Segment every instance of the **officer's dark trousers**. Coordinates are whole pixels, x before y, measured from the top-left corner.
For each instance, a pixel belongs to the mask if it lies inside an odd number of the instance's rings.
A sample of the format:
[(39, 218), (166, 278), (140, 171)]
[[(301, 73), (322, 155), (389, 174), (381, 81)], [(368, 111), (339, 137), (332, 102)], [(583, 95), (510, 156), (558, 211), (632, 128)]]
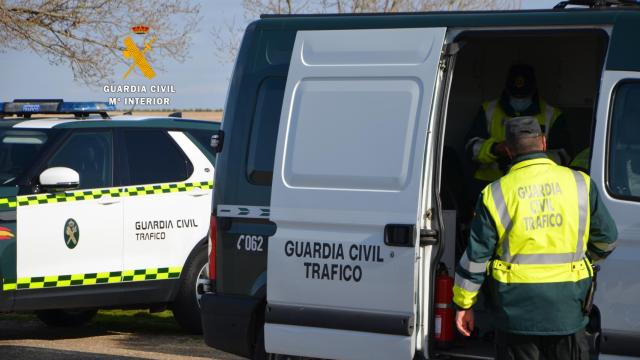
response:
[(496, 360), (536, 360), (540, 359), (553, 360), (589, 360), (589, 349), (587, 340), (584, 329), (575, 334), (554, 336), (519, 335), (496, 331)]

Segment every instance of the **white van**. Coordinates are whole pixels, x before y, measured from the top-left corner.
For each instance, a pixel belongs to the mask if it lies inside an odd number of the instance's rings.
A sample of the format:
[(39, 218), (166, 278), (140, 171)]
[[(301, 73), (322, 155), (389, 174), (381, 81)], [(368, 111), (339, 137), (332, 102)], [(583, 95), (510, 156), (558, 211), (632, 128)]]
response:
[(396, 359), (431, 358), (438, 355), (491, 359), (491, 320), (479, 305), (477, 321), (481, 335), (469, 340), (457, 339), (452, 349), (438, 349), (434, 344), (434, 281), (437, 265), (442, 261), (452, 267), (464, 247), (472, 198), (464, 195), (471, 172), (463, 141), (482, 102), (499, 97), (509, 65), (523, 60), (535, 67), (541, 96), (565, 113), (573, 144), (572, 155), (591, 148), (590, 173), (619, 228), (618, 248), (602, 266), (591, 327), (593, 351), (603, 359), (617, 356), (640, 357), (640, 215), (640, 47), (637, 39), (640, 29), (640, 7), (534, 11), (372, 15), (266, 16), (249, 26), (240, 49), (223, 123), (224, 147), (219, 141), (215, 196), (217, 235), (212, 237), (211, 263), (215, 263), (215, 291), (202, 297), (203, 328), (208, 345), (248, 357), (263, 358), (268, 353), (335, 359)]

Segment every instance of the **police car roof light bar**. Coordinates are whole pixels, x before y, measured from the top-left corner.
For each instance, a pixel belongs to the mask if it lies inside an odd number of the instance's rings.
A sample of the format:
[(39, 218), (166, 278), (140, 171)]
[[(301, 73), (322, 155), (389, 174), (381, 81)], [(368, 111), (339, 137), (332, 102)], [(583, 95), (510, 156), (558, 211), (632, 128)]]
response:
[(13, 115), (25, 118), (29, 118), (35, 114), (71, 114), (78, 118), (85, 118), (92, 114), (98, 114), (105, 119), (109, 118), (107, 111), (116, 111), (116, 106), (105, 102), (64, 102), (63, 99), (16, 99), (12, 102), (0, 103), (2, 105), (0, 109), (0, 117), (13, 116)]

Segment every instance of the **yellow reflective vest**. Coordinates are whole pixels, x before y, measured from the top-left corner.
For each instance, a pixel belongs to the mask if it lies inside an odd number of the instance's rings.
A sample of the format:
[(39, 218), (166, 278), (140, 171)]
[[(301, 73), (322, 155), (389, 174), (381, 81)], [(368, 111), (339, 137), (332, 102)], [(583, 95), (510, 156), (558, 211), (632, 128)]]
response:
[(487, 186), (482, 193), (481, 198), (498, 235), (492, 258), (477, 263), (479, 257), (467, 255), (477, 253), (478, 244), (472, 242), (460, 261), (463, 277), (457, 270), (454, 291), (454, 303), (463, 308), (470, 308), (475, 302), (486, 272), (489, 279), (489, 293), (498, 313), (496, 317), (498, 327), (510, 332), (526, 334), (570, 334), (585, 326), (587, 319), (582, 312), (582, 304), (592, 277), (591, 265), (585, 254), (589, 238), (590, 220), (590, 179), (586, 174), (558, 165), (546, 157), (538, 157), (516, 163), (505, 176)]
[[(505, 141), (505, 122), (513, 118), (504, 111), (500, 105), (500, 99), (483, 103), (482, 108), (485, 115), (487, 130), (490, 138), (475, 142), (473, 152), (474, 159), (480, 164), (474, 175), (475, 179), (491, 182), (499, 178), (504, 174), (497, 162), (497, 158), (491, 151), (494, 144)], [(560, 110), (548, 104), (543, 100), (539, 98), (539, 107), (540, 111), (535, 116), (544, 131), (548, 138), (549, 132), (556, 120), (561, 114)]]
[(590, 166), (589, 162), (591, 153), (591, 149), (590, 147), (583, 150), (574, 158), (570, 164), (571, 167), (587, 170), (589, 170)]
[(483, 202), (495, 222), (499, 240), (497, 246), (497, 255), (494, 278), (500, 282), (537, 283), (570, 281), (574, 282), (589, 277), (590, 272), (585, 269), (584, 255), (586, 248), (590, 218), (589, 207), (589, 192), (590, 180), (586, 174), (557, 165), (549, 159), (540, 158), (519, 162), (511, 169), (508, 175), (488, 186), (483, 192)]

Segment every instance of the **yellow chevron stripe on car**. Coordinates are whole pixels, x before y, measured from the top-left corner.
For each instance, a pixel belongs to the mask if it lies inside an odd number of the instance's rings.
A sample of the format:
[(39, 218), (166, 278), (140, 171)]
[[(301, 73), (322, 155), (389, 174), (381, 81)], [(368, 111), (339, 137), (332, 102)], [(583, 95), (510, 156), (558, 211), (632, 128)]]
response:
[(29, 277), (14, 279), (3, 279), (3, 290), (6, 291), (12, 290), (35, 289), (75, 286), (129, 282), (155, 280), (161, 280), (179, 278), (183, 267), (166, 267), (164, 268), (155, 268), (131, 270), (82, 274), (63, 275), (59, 275), (36, 277)]
[(139, 196), (189, 191), (197, 188), (205, 190), (212, 189), (214, 185), (213, 181), (208, 181), (204, 182), (177, 183), (154, 185), (134, 186), (119, 188), (112, 188), (49, 194), (23, 195), (23, 196), (0, 198), (0, 210), (14, 208), (21, 206), (31, 206), (35, 205), (98, 199), (104, 196), (118, 197), (123, 196)]
[(149, 185), (132, 187), (128, 187), (123, 189), (123, 196), (135, 196), (156, 194), (167, 193), (171, 193), (187, 191), (192, 190), (198, 188), (206, 190), (213, 188), (213, 182), (211, 181), (209, 182), (179, 183), (166, 184), (156, 185)]

